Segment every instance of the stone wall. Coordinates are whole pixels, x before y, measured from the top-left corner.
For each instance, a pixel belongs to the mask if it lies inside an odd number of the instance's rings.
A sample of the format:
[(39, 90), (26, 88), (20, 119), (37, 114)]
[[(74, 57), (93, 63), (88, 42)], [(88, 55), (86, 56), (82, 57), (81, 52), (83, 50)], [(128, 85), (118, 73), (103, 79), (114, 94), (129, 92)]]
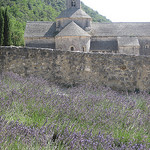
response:
[(88, 53), (74, 52), (53, 50), (45, 49), (25, 48), (11, 47), (0, 47), (0, 72), (11, 71), (19, 74), (25, 76), (33, 75), (37, 76), (41, 76), (49, 81), (53, 81), (58, 83), (69, 84), (94, 83), (92, 84), (104, 85), (108, 86), (116, 90), (125, 90), (127, 89), (133, 91), (136, 89), (150, 91), (150, 57), (144, 56), (139, 56), (115, 54), (110, 54)]
[(48, 48), (55, 49), (55, 38), (53, 37), (42, 37), (36, 38), (37, 37), (33, 38), (25, 38), (25, 44), (27, 47), (31, 47), (44, 48)]
[(119, 49), (119, 53), (123, 54), (134, 55), (138, 55), (136, 56), (140, 55), (139, 52), (140, 46), (120, 46)]
[(117, 38), (115, 37), (93, 37), (92, 35), (91, 40), (91, 45), (90, 50), (93, 51), (97, 51), (102, 52), (100, 51), (110, 52), (117, 53), (118, 51), (118, 47)]
[(75, 18), (77, 19), (69, 18), (71, 19), (67, 18), (61, 19), (63, 18), (59, 19), (56, 20), (57, 31), (60, 31), (66, 26), (73, 21), (79, 26), (83, 29), (86, 29), (86, 27), (91, 27), (91, 19), (89, 18)]
[(83, 49), (84, 47), (84, 51), (89, 52), (90, 46), (90, 37), (80, 37), (76, 36), (78, 37), (74, 36), (75, 37), (71, 36), (72, 37), (67, 36), (69, 37), (56, 37), (55, 42), (56, 40), (56, 49), (65, 50), (63, 51), (71, 50), (71, 47), (74, 47), (74, 51), (82, 51), (83, 53)]
[(140, 55), (150, 55), (150, 37), (141, 37), (139, 38), (140, 48)]

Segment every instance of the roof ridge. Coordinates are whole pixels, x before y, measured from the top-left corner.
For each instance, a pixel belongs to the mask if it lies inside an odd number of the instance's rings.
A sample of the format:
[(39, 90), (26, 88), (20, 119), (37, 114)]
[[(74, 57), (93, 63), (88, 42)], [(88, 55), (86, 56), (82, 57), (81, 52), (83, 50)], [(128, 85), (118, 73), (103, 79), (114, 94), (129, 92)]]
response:
[(91, 18), (86, 12), (81, 9), (75, 8), (69, 8), (71, 9), (67, 9), (61, 12), (60, 15), (55, 19), (64, 18)]
[(54, 23), (56, 22), (46, 21), (27, 21), (27, 23)]

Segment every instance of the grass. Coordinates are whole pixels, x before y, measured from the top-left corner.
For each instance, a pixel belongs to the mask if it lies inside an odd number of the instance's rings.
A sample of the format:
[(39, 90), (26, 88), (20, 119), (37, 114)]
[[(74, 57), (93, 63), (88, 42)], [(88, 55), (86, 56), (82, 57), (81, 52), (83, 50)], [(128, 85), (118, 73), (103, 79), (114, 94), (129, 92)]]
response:
[(13, 149), (17, 150), (28, 149), (87, 149), (91, 150), (98, 149), (121, 149), (137, 149), (150, 150), (150, 97), (148, 94), (144, 93), (126, 95), (115, 92), (108, 88), (99, 87), (95, 87), (92, 85), (85, 85), (64, 89), (52, 84), (47, 83), (45, 80), (33, 77), (27, 78), (23, 78), (12, 73), (6, 73), (1, 76), (0, 83), (0, 136), (1, 149)]

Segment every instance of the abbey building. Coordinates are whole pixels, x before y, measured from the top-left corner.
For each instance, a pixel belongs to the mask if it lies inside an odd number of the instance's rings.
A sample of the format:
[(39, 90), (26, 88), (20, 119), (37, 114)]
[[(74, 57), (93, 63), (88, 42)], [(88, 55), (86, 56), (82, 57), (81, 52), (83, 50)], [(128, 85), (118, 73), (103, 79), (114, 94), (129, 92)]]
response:
[(66, 9), (56, 18), (56, 22), (45, 22), (41, 21), (27, 22), (24, 36), (25, 40), (25, 45), (28, 47), (34, 47), (49, 48), (62, 50), (66, 51), (67, 50), (73, 51), (92, 52), (116, 53), (120, 53), (138, 55), (150, 55), (150, 23), (110, 23), (98, 23), (92, 22), (92, 18), (81, 9), (81, 4), (80, 0), (66, 0)]

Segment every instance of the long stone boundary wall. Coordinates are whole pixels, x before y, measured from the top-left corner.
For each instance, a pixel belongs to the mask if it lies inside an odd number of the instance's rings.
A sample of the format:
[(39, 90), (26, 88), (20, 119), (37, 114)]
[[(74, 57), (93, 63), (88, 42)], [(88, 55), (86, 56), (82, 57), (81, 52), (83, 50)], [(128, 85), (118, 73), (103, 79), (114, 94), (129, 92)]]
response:
[(20, 47), (0, 47), (0, 72), (4, 72), (11, 71), (18, 74), (25, 76), (33, 75), (37, 76), (41, 76), (49, 81), (53, 81), (57, 83), (60, 83), (68, 85), (86, 83), (92, 83), (98, 85), (102, 85), (110, 87), (117, 90), (128, 90), (132, 91), (137, 90), (146, 91), (150, 91), (150, 56), (135, 56), (131, 55), (111, 54), (89, 53), (74, 52), (54, 50), (48, 49), (26, 48)]

